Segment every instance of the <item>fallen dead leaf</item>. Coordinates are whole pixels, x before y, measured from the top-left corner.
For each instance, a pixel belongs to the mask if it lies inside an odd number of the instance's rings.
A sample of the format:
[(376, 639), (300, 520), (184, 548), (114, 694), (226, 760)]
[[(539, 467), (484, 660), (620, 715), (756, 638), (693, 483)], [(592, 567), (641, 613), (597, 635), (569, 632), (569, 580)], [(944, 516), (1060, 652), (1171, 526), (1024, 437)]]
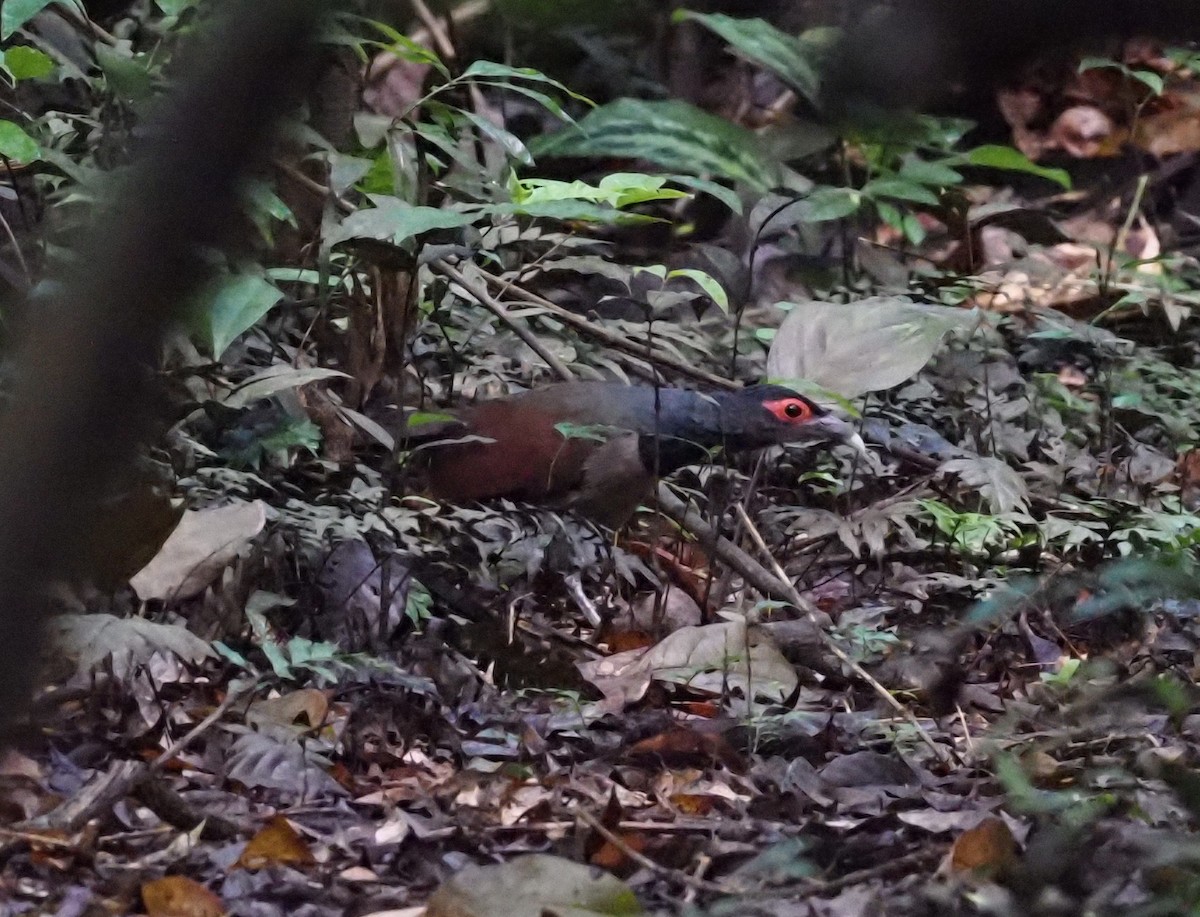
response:
[(550, 855), (535, 854), (518, 858), (507, 863), (484, 866), (468, 866), (442, 885), (429, 899), (426, 917), (541, 917), (548, 913), (578, 915), (633, 915), (644, 913), (634, 894), (623, 882), (604, 871)]
[(241, 853), (236, 865), (244, 869), (255, 870), (274, 864), (288, 864), (296, 867), (313, 865), (316, 861), (307, 843), (299, 835), (286, 818), (277, 815), (270, 820), (267, 825), (252, 838)]
[(744, 698), (753, 695), (779, 700), (790, 695), (798, 684), (795, 670), (761, 628), (747, 626), (743, 620), (680, 629), (647, 650), (636, 650), (578, 664), (581, 673), (606, 695), (606, 705), (619, 708), (640, 698), (653, 680), (684, 684), (720, 697), (732, 690), (739, 691)]
[(998, 817), (988, 817), (974, 827), (964, 832), (956, 839), (948, 856), (948, 870), (953, 873), (971, 873), (984, 878), (994, 878), (1011, 869), (1017, 862), (1017, 848), (1016, 841), (1006, 823)]
[(226, 909), (218, 896), (203, 885), (187, 877), (175, 875), (144, 883), (141, 887), (142, 899), (149, 917), (220, 917), (226, 913)]
[(182, 600), (199, 595), (264, 527), (266, 520), (266, 506), (261, 500), (250, 502), (239, 502), (186, 512), (155, 558), (133, 577), (130, 582), (140, 600)]

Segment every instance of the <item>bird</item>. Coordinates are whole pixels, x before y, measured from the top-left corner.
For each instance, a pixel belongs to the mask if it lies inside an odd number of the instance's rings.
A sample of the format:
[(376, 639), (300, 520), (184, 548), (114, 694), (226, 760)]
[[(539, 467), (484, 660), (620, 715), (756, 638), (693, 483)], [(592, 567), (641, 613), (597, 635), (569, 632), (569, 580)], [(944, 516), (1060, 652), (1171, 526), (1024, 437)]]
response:
[[(709, 391), (596, 381), (559, 382), (504, 398), (481, 400), (452, 414), (426, 415), (428, 420), (410, 425), (405, 432), (412, 452), (423, 454), (431, 496), (442, 501), (458, 504), (502, 498), (573, 511), (599, 525), (619, 529), (651, 494), (655, 480), (687, 465), (709, 460), (713, 448), (736, 453), (788, 442), (843, 442), (863, 451), (863, 444), (851, 425), (800, 393), (781, 385), (761, 384), (734, 390)], [(421, 430), (428, 423), (437, 438), (430, 440)]]

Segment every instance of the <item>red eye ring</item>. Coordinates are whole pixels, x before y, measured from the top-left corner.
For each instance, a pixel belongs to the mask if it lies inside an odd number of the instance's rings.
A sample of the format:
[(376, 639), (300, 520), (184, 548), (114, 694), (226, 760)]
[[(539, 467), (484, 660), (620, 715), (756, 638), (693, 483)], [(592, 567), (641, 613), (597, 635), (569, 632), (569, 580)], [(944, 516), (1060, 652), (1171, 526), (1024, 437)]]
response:
[(765, 403), (765, 407), (780, 421), (788, 424), (804, 422), (811, 419), (813, 415), (811, 406), (806, 402), (797, 398), (785, 398), (779, 400)]

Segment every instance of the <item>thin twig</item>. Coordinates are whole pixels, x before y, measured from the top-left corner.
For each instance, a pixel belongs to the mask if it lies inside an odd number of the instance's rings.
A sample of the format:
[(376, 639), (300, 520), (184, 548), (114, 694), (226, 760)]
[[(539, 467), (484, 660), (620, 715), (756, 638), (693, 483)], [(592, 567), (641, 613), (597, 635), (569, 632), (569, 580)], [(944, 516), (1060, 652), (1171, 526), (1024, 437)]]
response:
[(908, 854), (885, 861), (874, 866), (858, 870), (830, 880), (810, 879), (804, 880), (808, 888), (798, 895), (787, 895), (788, 899), (818, 895), (827, 896), (866, 882), (901, 871), (924, 867), (931, 863), (941, 860), (946, 853), (942, 844), (920, 849)]
[(747, 532), (764, 558), (768, 560), (776, 576), (791, 594), (790, 601), (808, 617), (816, 627), (819, 637), (826, 648), (911, 725), (940, 762), (946, 764), (954, 763), (951, 753), (944, 747), (936, 743), (911, 711), (894, 697), (891, 692), (854, 660), (820, 627), (811, 604), (805, 603), (770, 550), (757, 527), (739, 503), (735, 507)]
[(578, 314), (562, 307), (545, 298), (516, 286), (510, 285), (501, 278), (481, 268), (478, 273), (488, 284), (498, 287), (507, 287), (511, 296), (537, 306), (578, 331), (615, 349), (623, 351), (652, 363), (669, 368), (680, 374), (715, 387), (727, 390), (741, 389), (740, 383), (705, 371), (690, 363), (601, 327)]
[(458, 269), (439, 259), (431, 264), (431, 270), (449, 279), (466, 293), (475, 301), (486, 308), (514, 331), (522, 341), (534, 351), (555, 373), (560, 379), (568, 381), (575, 378), (574, 373), (551, 352), (527, 326), (512, 316), (505, 307), (490, 294), (487, 289), (464, 276)]
[(178, 740), (171, 745), (150, 764), (149, 772), (154, 773), (160, 770), (189, 746), (201, 735), (219, 721), (233, 705), (255, 689), (261, 677), (255, 676), (239, 691), (229, 693), (221, 704), (199, 723)]
[(663, 878), (703, 892), (735, 897), (744, 893), (743, 889), (696, 877), (684, 872), (660, 864), (634, 849), (619, 836), (605, 826), (594, 816), (582, 808), (575, 810), (575, 815), (595, 831), (605, 840), (633, 862)]

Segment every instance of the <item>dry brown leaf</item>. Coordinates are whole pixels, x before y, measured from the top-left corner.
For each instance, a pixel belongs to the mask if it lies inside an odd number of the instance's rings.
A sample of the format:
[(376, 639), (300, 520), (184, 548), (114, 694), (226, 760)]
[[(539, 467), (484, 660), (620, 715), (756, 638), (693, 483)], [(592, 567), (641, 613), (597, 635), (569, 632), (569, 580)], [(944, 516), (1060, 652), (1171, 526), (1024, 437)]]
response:
[(311, 731), (324, 723), (329, 710), (328, 698), (324, 692), (311, 688), (298, 690), (279, 697), (257, 700), (250, 705), (245, 717), (248, 723), (284, 729), (291, 733)]
[(261, 500), (250, 502), (239, 502), (186, 512), (155, 558), (133, 577), (130, 582), (140, 600), (182, 600), (200, 594), (266, 525), (266, 506)]
[(255, 870), (276, 864), (287, 864), (298, 867), (311, 865), (317, 862), (305, 840), (299, 835), (286, 818), (277, 815), (250, 840), (237, 861), (237, 866), (251, 870)]
[(227, 912), (220, 897), (200, 883), (183, 876), (173, 875), (145, 883), (141, 887), (142, 899), (149, 917), (220, 917)]
[(731, 690), (741, 691), (742, 698), (754, 695), (780, 700), (794, 692), (797, 682), (795, 670), (760, 627), (747, 628), (745, 621), (737, 620), (696, 627), (682, 628), (647, 650), (637, 650), (579, 664), (580, 672), (606, 695), (605, 707), (616, 710), (642, 697), (653, 680), (682, 684), (721, 697)]
[(954, 843), (948, 858), (949, 871), (956, 873), (970, 873), (991, 878), (1010, 870), (1017, 862), (1017, 848), (1016, 841), (1006, 823), (998, 817), (989, 817), (960, 835)]

